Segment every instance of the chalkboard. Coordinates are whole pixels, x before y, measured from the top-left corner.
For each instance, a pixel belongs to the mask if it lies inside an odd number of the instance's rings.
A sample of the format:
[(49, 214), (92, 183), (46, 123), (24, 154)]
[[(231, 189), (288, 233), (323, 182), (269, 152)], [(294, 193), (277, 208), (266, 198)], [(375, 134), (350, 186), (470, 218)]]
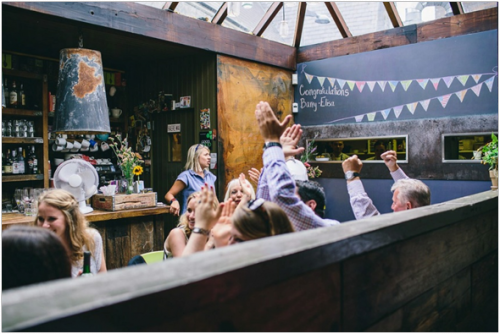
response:
[(498, 113), (498, 72), (497, 30), (479, 33), (350, 55), (316, 61), (301, 63), (297, 65), (298, 83), (295, 89), (295, 101), (300, 109), (294, 121), (303, 125), (310, 125), (407, 120), (422, 118), (456, 117), (461, 116)]

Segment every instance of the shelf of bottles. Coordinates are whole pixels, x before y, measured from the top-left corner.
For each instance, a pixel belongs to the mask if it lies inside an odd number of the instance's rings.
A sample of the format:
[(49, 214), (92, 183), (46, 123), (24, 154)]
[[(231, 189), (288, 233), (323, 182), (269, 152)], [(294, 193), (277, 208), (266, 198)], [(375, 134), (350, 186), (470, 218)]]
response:
[(44, 181), (44, 172), (43, 163), (45, 155), (44, 142), (44, 125), (46, 121), (44, 117), (44, 88), (48, 78), (43, 74), (3, 68), (3, 80), (2, 85), (4, 97), (2, 111), (2, 182), (40, 181)]

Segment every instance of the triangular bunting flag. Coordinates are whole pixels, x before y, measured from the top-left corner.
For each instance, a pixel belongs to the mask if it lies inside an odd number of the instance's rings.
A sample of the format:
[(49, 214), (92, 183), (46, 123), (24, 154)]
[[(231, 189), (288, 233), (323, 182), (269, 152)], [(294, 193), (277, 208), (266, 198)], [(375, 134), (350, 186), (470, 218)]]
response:
[(313, 78), (313, 76), (309, 74), (305, 73), (306, 78), (309, 84), (310, 84)]
[(417, 81), (424, 90), (425, 90), (427, 84), (429, 80), (430, 79), (417, 79)]
[(384, 118), (384, 120), (386, 120), (389, 114), (391, 109), (389, 109), (391, 108), (380, 111)]
[(335, 78), (328, 78), (328, 79), (330, 83), (331, 87), (334, 87), (335, 82)]
[(425, 111), (427, 111), (430, 101), (430, 99), (426, 99), (428, 100), (420, 101), (419, 102)]
[(338, 78), (336, 79), (339, 84), (340, 89), (343, 89), (344, 86), (346, 81), (345, 80), (339, 79)]
[(320, 77), (318, 76), (317, 78), (321, 86), (322, 88), (325, 80), (325, 77)]
[(357, 115), (359, 116), (355, 116), (356, 123), (357, 122), (361, 122), (363, 120), (364, 116), (365, 115)]
[(442, 78), (448, 88), (449, 88), (452, 82), (455, 77), (453, 76), (447, 76), (449, 77), (444, 77)]
[(394, 92), (399, 81), (389, 81), (389, 84), (393, 92)]
[(411, 113), (414, 114), (417, 104), (417, 102), (412, 103), (406, 104), (406, 106)]
[(357, 87), (360, 93), (361, 93), (364, 87), (366, 82), (362, 81), (357, 81), (356, 84)]
[(483, 74), (476, 74), (472, 75), (472, 77), (475, 81), (477, 84), (480, 79), (482, 75)]
[(401, 84), (405, 91), (407, 91), (407, 90), (410, 85), (412, 81), (413, 80), (404, 80), (406, 81), (401, 81)]
[(374, 87), (376, 83), (375, 81), (368, 81), (366, 82), (371, 92), (373, 92)]
[(469, 75), (460, 75), (462, 76), (457, 76), (457, 78), (459, 81), (460, 82), (461, 82), (464, 87), (469, 77)]
[(367, 114), (367, 119), (370, 121), (374, 121), (376, 114), (376, 112), (372, 112), (372, 113)]
[(354, 81), (347, 81), (347, 83), (350, 89), (353, 90), (355, 83)]
[(462, 103), (463, 101), (463, 100), (466, 94), (467, 90), (468, 89), (464, 90), (463, 90), (455, 93), (455, 94), (459, 99)]
[(387, 82), (385, 81), (377, 81), (378, 84), (383, 92), (384, 92), (385, 88)]
[(441, 103), (444, 109), (445, 107), (446, 109), (446, 106), (451, 96), (451, 94), (447, 94), (449, 95), (446, 95), (438, 97), (438, 99)]
[(486, 86), (488, 87), (490, 92), (492, 92), (492, 88), (493, 82), (495, 77), (494, 76), (492, 77), (486, 81), (485, 82)]
[(440, 78), (436, 78), (434, 79), (430, 79), (433, 84), (433, 85), (436, 91), (438, 89), (438, 85), (439, 85)]
[(472, 87), (471, 88), (472, 91), (479, 97), (482, 86), (483, 83), (479, 83), (479, 84)]
[(396, 106), (398, 107), (393, 107), (394, 113), (397, 119), (398, 118), (399, 118), (400, 113), (401, 114), (403, 107), (404, 106)]

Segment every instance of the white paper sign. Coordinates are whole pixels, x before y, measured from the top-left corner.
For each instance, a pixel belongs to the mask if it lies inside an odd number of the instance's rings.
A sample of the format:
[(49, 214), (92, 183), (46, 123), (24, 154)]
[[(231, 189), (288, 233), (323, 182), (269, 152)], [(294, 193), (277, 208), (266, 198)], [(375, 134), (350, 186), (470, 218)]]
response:
[(210, 169), (216, 169), (217, 161), (217, 153), (210, 153), (211, 156)]
[(174, 133), (181, 132), (181, 124), (168, 124), (167, 127), (167, 132), (170, 133)]

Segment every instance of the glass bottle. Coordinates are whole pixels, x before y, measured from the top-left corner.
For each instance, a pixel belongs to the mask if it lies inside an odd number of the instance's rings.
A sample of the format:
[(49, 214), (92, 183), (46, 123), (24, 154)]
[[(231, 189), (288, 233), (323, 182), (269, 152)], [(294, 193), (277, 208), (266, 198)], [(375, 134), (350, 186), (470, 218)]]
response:
[(17, 108), (18, 106), (18, 94), (17, 90), (16, 83), (14, 80), (12, 83), (12, 88), (9, 93), (9, 104), (11, 108)]
[(21, 173), (20, 172), (19, 165), (17, 157), (17, 153), (15, 149), (14, 148), (11, 152), (12, 168), (12, 174), (16, 175)]
[(23, 85), (21, 82), (19, 93), (19, 102), (20, 108), (25, 109), (26, 107), (26, 99), (25, 92), (23, 86)]
[(18, 150), (18, 155), (17, 160), (18, 162), (19, 174), (25, 174), (26, 172), (24, 154), (25, 156), (25, 153), (22, 147), (19, 147)]
[(12, 174), (12, 161), (10, 157), (11, 154), (10, 149), (8, 149), (6, 157), (5, 165), (3, 166), (3, 170), (5, 175), (9, 175)]
[(35, 151), (35, 147), (34, 144), (31, 148), (30, 158), (33, 162), (33, 174), (38, 174), (38, 160)]
[(89, 277), (94, 275), (91, 273), (90, 266), (91, 252), (87, 251), (84, 251), (84, 252), (83, 271), (81, 276), (84, 277)]

